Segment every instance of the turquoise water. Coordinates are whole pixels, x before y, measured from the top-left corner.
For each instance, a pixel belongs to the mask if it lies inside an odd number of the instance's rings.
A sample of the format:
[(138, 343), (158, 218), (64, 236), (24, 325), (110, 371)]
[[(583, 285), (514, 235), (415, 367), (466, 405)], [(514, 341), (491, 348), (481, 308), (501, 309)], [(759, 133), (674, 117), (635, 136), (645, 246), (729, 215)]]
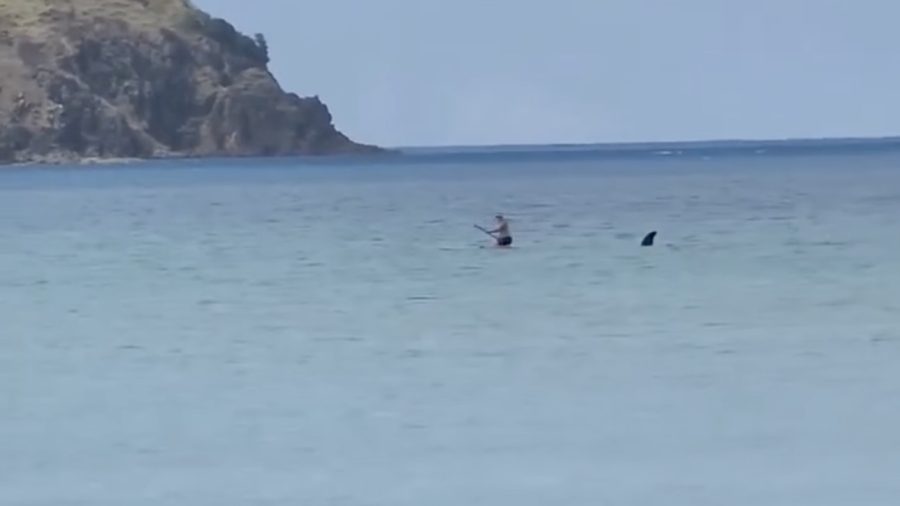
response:
[[(900, 267), (900, 151), (622, 157), (535, 151), (514, 156), (429, 154), (379, 160), (181, 161), (119, 167), (10, 169), (0, 172), (0, 493), (12, 505), (588, 505), (799, 505), (893, 504), (900, 495)], [(517, 246), (508, 251), (492, 249), (472, 223), (487, 223), (497, 211), (510, 216)], [(655, 248), (637, 247), (650, 229), (660, 231)]]

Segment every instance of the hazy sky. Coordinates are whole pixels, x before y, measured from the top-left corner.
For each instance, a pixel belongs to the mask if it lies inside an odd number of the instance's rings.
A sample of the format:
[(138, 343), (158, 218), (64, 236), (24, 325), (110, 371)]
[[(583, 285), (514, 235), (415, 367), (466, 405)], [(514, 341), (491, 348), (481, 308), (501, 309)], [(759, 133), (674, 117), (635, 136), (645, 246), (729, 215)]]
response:
[(853, 136), (900, 134), (900, 0), (273, 0), (194, 0), (199, 7), (230, 21), (247, 33), (263, 32), (269, 40), (273, 71), (285, 88), (303, 95), (318, 94), (331, 108), (337, 127), (357, 140), (391, 146), (422, 145)]

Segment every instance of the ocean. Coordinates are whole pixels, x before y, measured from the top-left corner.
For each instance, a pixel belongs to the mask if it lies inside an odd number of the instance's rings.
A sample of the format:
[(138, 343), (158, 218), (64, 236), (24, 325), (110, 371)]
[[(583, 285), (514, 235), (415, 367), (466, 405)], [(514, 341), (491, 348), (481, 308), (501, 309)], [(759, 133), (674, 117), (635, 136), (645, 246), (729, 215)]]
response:
[[(796, 150), (679, 148), (620, 151), (542, 147), (517, 150), (422, 150), (371, 159), (186, 160), (97, 167), (19, 167), (0, 170), (0, 503), (11, 506), (91, 506), (354, 505), (370, 506), (807, 505), (896, 505), (900, 495), (900, 150), (817, 145)], [(515, 248), (498, 250), (472, 224), (488, 225), (498, 211), (510, 217)], [(659, 231), (655, 247), (642, 248), (639, 241), (649, 230)]]

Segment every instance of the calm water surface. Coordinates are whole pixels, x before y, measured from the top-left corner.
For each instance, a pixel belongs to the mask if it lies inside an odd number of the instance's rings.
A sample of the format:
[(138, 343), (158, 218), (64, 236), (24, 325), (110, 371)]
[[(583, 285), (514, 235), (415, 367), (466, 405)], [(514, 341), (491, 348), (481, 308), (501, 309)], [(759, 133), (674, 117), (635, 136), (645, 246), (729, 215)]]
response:
[[(283, 161), (175, 162), (104, 168), (8, 169), (0, 173), (0, 503), (12, 505), (517, 505), (893, 505), (900, 497), (900, 152), (792, 156), (638, 157), (431, 158), (424, 156), (373, 163)], [(485, 223), (498, 211), (510, 216), (517, 246), (509, 251), (491, 249), (472, 223)], [(637, 247), (651, 228), (660, 231), (655, 248)]]

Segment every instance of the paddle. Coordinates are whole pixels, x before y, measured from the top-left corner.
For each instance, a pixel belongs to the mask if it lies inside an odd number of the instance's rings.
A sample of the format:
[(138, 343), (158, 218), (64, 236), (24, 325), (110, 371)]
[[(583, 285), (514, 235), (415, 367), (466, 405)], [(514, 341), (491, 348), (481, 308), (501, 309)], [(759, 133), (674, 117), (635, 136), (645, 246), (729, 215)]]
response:
[(475, 228), (479, 230), (493, 238), (496, 239), (496, 237), (490, 232), (486, 229), (476, 224), (477, 225), (473, 225)]

